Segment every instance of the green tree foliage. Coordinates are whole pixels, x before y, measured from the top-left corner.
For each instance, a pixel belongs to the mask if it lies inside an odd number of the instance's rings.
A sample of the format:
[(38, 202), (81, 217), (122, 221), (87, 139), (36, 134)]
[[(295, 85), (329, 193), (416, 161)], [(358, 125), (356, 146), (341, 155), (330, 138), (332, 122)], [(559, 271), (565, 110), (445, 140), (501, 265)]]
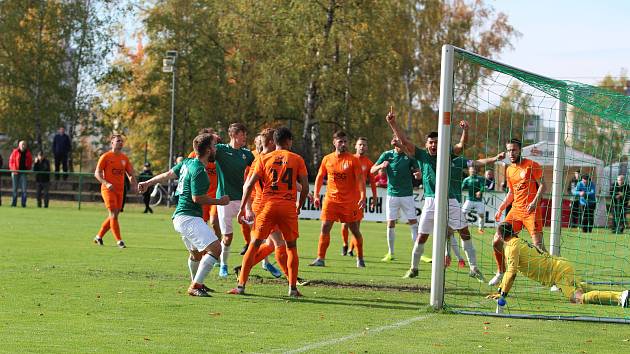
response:
[[(138, 63), (122, 53), (103, 84), (102, 117), (116, 120), (127, 134), (136, 158), (144, 152), (144, 146), (148, 143), (150, 160), (162, 168), (167, 164), (171, 75), (159, 72), (166, 50), (178, 50), (176, 93), (176, 153), (185, 154), (190, 150), (190, 142), (199, 127), (210, 126), (220, 131), (233, 121), (245, 122), (252, 133), (268, 125), (289, 125), (296, 136), (293, 148), (303, 152), (313, 174), (323, 155), (329, 151), (332, 133), (338, 129), (347, 130), (352, 137), (367, 136), (372, 143), (373, 157), (388, 146), (390, 134), (382, 117), (391, 104), (405, 117), (406, 127), (417, 142), (421, 132), (433, 129), (439, 86), (440, 49), (443, 43), (451, 43), (492, 57), (509, 45), (516, 33), (502, 13), (498, 14), (482, 1), (344, 1), (340, 0), (302, 1), (272, 0), (261, 2), (238, 0), (222, 2), (206, 0), (166, 0), (149, 3), (138, 2), (147, 38), (145, 57)], [(467, 86), (471, 87), (479, 71), (468, 73)]]
[(77, 1), (45, 0), (33, 1), (5, 0), (0, 3), (0, 129), (11, 137), (11, 141), (24, 139), (35, 143), (34, 149), (44, 149), (48, 147), (50, 135), (61, 125), (67, 126), (69, 135), (77, 140), (80, 135), (89, 135), (94, 132), (89, 129), (89, 111), (95, 91), (93, 82), (98, 79), (106, 57), (110, 51), (110, 33), (108, 29), (114, 21), (118, 2), (113, 0), (93, 0)]

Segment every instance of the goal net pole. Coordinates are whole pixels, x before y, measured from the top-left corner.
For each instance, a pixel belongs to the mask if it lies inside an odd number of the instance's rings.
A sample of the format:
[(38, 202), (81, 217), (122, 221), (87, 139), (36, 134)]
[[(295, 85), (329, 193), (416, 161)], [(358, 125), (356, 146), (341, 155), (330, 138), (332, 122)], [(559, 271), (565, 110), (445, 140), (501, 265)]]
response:
[(444, 272), (444, 260), (446, 241), (448, 205), (448, 190), (450, 170), (451, 140), (451, 117), (453, 101), (453, 73), (454, 49), (453, 45), (444, 45), (442, 49), (440, 90), (438, 124), (438, 141), (435, 201), (435, 208), (433, 232), (432, 267), (430, 306), (437, 310), (442, 308), (444, 303), (444, 287), (445, 283)]
[(564, 183), (565, 153), (565, 128), (567, 105), (564, 100), (559, 98), (555, 126), (553, 169), (552, 196), (551, 204), (552, 206), (551, 223), (550, 240), (550, 254), (556, 256), (560, 256), (560, 242), (561, 228), (562, 206)]

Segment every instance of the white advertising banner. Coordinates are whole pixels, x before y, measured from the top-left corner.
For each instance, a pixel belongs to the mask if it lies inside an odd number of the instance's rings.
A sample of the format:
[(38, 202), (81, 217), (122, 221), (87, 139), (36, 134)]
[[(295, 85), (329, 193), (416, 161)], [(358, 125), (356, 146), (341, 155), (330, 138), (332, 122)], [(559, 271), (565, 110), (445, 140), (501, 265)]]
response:
[[(376, 202), (374, 207), (369, 206), (373, 196), (370, 188), (368, 186), (367, 190), (368, 200), (366, 208), (364, 211), (364, 220), (368, 221), (385, 222), (385, 201), (387, 193), (386, 188), (377, 188)], [(494, 227), (494, 216), (498, 207), (505, 197), (505, 192), (484, 192), (483, 200), (486, 210), (485, 227)], [(300, 218), (305, 219), (320, 219), (320, 209), (315, 208), (311, 201), (307, 200), (300, 213)], [(416, 214), (419, 218), (424, 201), (422, 189), (414, 189), (414, 199), (416, 203)], [(478, 218), (476, 212), (471, 212), (466, 215), (467, 219), (470, 224), (477, 224)], [(323, 203), (323, 201), (326, 190), (325, 184), (320, 192), (320, 197)], [(310, 184), (310, 191), (314, 191), (314, 185)], [(407, 220), (400, 219), (401, 222), (407, 222)]]

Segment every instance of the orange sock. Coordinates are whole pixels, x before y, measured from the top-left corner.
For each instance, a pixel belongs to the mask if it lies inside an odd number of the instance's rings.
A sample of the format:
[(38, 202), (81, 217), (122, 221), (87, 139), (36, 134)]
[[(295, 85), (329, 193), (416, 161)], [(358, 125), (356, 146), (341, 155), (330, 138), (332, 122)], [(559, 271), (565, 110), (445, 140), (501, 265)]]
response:
[(273, 244), (263, 243), (260, 247), (256, 253), (253, 262), (252, 266), (257, 264), (261, 262), (262, 260), (268, 256), (274, 251), (275, 247)]
[(113, 234), (116, 240), (117, 241), (121, 241), (120, 226), (117, 218), (110, 218), (110, 227)]
[(97, 234), (99, 238), (102, 238), (107, 232), (110, 228), (110, 217), (106, 218), (102, 224), (100, 229)]
[(345, 224), (342, 224), (341, 235), (342, 233), (343, 246), (346, 247), (348, 246), (348, 241), (349, 233), (347, 224), (343, 223)]
[(247, 251), (243, 257), (240, 274), (239, 275), (239, 285), (245, 285), (248, 279), (249, 274), (254, 264), (254, 259), (255, 255), (259, 248), (253, 245), (255, 244), (250, 244)]
[(327, 249), (330, 243), (330, 236), (329, 234), (325, 235), (324, 234), (320, 234), (319, 242), (318, 247), (318, 258), (324, 260), (325, 258)]
[(297, 283), (299, 260), (297, 249), (296, 246), (291, 248), (287, 248), (287, 260), (289, 279), (289, 286), (293, 288), (296, 287)]
[(353, 242), (356, 246), (357, 254), (358, 259), (363, 259), (363, 240), (362, 236), (358, 236), (360, 237), (353, 237)]
[(287, 250), (286, 246), (280, 246), (275, 249), (275, 257), (277, 264), (281, 269), (287, 278), (288, 280), (289, 278), (288, 268), (287, 261), (288, 263), (287, 256)]
[(240, 224), (241, 230), (246, 244), (249, 244), (251, 241), (251, 228), (249, 225), (245, 224)]

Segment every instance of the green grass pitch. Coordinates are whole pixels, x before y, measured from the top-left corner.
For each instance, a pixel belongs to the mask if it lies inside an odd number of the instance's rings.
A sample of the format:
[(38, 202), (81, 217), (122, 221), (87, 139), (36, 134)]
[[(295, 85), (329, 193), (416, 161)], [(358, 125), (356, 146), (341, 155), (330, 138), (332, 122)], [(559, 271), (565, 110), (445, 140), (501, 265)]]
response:
[[(334, 227), (325, 269), (306, 266), (316, 254), (319, 221), (300, 221), (300, 276), (316, 282), (300, 289), (306, 297), (296, 300), (287, 298), (287, 283), (273, 278), (258, 266), (253, 271), (247, 290), (250, 295), (241, 297), (225, 294), (236, 282), (232, 274), (228, 280), (218, 280), (216, 270), (210, 274), (207, 285), (216, 290), (212, 298), (193, 298), (185, 295), (189, 280), (186, 262), (187, 254), (170, 221), (170, 212), (163, 208), (152, 215), (142, 214), (138, 205), (129, 205), (120, 218), (123, 237), (129, 248), (117, 249), (110, 233), (105, 237), (105, 247), (96, 247), (91, 241), (106, 214), (102, 205), (85, 204), (79, 212), (75, 205), (53, 202), (50, 209), (0, 207), (0, 352), (56, 352), (134, 352), (161, 353), (198, 351), (222, 353), (249, 352), (383, 353), (470, 352), (564, 352), (570, 353), (627, 352), (630, 348), (630, 329), (627, 325), (469, 316), (428, 311), (430, 265), (422, 262), (419, 279), (401, 279), (409, 264), (411, 245), (408, 226), (397, 227), (397, 260), (389, 264), (379, 262), (386, 250), (385, 224), (363, 222), (367, 269), (356, 269), (355, 260), (340, 255), (341, 242), (338, 225)], [(446, 303), (453, 309), (490, 308), (494, 305), (482, 296), (494, 290), (470, 280), (465, 272), (448, 269)], [(539, 291), (532, 291), (533, 299), (527, 299), (528, 293), (518, 291), (508, 302), (540, 312), (557, 311), (572, 312), (578, 305), (566, 305), (560, 295)], [(488, 276), (493, 271), (488, 242), (482, 247), (483, 239), (491, 236), (474, 234), (483, 269)], [(243, 244), (240, 231), (236, 231), (229, 268), (241, 263), (238, 253)], [(592, 305), (591, 312), (609, 316), (628, 316), (628, 311)], [(535, 286), (519, 277), (515, 286), (525, 288)]]

